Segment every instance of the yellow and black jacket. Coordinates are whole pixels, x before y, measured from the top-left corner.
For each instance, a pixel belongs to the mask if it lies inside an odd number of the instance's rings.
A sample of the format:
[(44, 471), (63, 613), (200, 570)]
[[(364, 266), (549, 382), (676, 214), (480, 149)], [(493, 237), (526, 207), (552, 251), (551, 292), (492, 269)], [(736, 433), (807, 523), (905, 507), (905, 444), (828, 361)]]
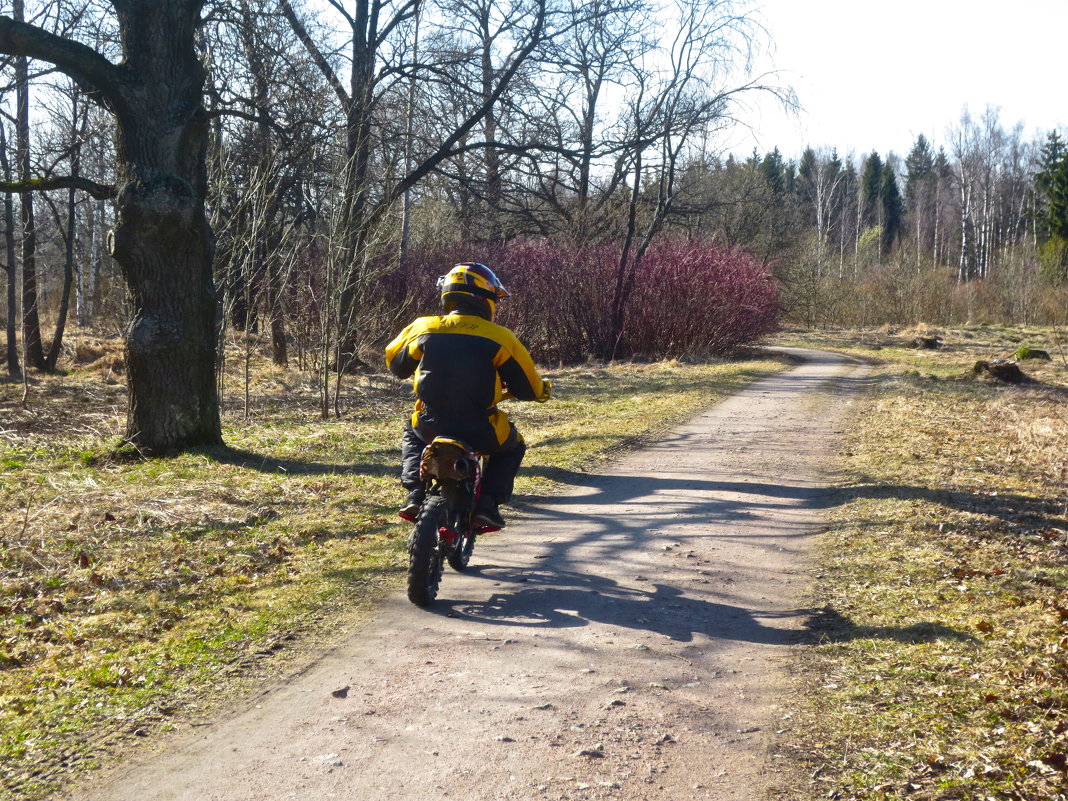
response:
[(519, 400), (536, 400), (544, 396), (545, 384), (526, 349), (509, 329), (477, 316), (454, 312), (446, 315), (417, 318), (386, 347), (386, 364), (399, 379), (415, 375), (414, 388), (417, 399), (411, 425), (422, 435), (424, 431), (456, 437), (483, 451), (493, 450), (491, 439), (500, 447), (509, 437), (511, 428), (507, 415), (496, 408), (506, 391)]

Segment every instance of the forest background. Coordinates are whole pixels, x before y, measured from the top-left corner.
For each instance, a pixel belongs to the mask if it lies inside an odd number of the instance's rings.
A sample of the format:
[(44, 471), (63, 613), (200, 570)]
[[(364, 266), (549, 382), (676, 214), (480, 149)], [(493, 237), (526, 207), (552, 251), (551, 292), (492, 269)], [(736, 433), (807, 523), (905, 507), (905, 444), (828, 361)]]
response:
[[(753, 56), (769, 37), (748, 4), (726, 1), (568, 3), (551, 0), (240, 2), (153, 3), (192, 11), (190, 34), (203, 75), (204, 166), (202, 193), (211, 234), (206, 236), (219, 337), (268, 347), (275, 364), (309, 370), (317, 377), (322, 415), (337, 414), (343, 376), (377, 359), (379, 345), (411, 317), (434, 307), (433, 279), (456, 260), (481, 260), (496, 266), (520, 301), (502, 306), (502, 317), (544, 362), (697, 356), (728, 351), (787, 323), (811, 327), (1002, 322), (1063, 324), (1068, 306), (1068, 155), (1058, 130), (1031, 139), (992, 108), (962, 115), (939, 143), (918, 135), (906, 155), (809, 147), (794, 161), (774, 149), (738, 157), (719, 146), (743, 104), (762, 96), (792, 108), (797, 100), (776, 74), (752, 72)], [(69, 321), (101, 337), (133, 337), (142, 291), (113, 257), (125, 170), (115, 151), (117, 106), (86, 73), (32, 58), (10, 38), (4, 47), (0, 163), (4, 176), (5, 353), (9, 376), (59, 368)], [(125, 4), (84, 0), (16, 1), (0, 5), (3, 14), (124, 65), (138, 63)], [(218, 376), (226, 364), (220, 343), (213, 367)]]

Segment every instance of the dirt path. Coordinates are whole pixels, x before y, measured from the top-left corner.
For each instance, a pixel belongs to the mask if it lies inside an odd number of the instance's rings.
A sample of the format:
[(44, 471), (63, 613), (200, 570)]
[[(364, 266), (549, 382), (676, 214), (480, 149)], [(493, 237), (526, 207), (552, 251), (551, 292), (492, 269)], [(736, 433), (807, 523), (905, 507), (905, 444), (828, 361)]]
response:
[(783, 667), (806, 619), (797, 599), (806, 582), (806, 549), (828, 498), (823, 471), (832, 455), (837, 424), (864, 372), (853, 363), (828, 354), (803, 351), (809, 362), (753, 386), (696, 418), (653, 447), (637, 452), (598, 475), (573, 473), (574, 493), (535, 504), (528, 516), (477, 547), (468, 575), (447, 571), (434, 609), (418, 610), (398, 595), (343, 645), (285, 684), (267, 690), (242, 713), (200, 729), (165, 755), (130, 767), (104, 785), (78, 789), (74, 797), (93, 801), (334, 799), (407, 801), (411, 799), (609, 799), (673, 801), (759, 799), (775, 767), (768, 751), (777, 730), (790, 726), (776, 703), (785, 682)]

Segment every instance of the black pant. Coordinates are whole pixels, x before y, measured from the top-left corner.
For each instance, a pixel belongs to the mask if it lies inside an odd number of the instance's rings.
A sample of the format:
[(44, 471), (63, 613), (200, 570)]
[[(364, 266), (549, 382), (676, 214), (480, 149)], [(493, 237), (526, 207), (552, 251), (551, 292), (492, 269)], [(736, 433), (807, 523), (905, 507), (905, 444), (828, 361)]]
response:
[[(526, 445), (519, 435), (514, 424), (510, 424), (510, 434), (506, 441), (495, 449), (481, 451), (488, 454), (482, 480), (482, 493), (498, 503), (506, 503), (512, 495), (514, 482), (526, 450)], [(411, 490), (420, 486), (419, 475), (420, 457), (427, 442), (414, 430), (409, 422), (406, 426), (401, 442), (402, 452), (401, 485), (406, 489)], [(446, 433), (437, 433), (433, 436), (450, 436)]]

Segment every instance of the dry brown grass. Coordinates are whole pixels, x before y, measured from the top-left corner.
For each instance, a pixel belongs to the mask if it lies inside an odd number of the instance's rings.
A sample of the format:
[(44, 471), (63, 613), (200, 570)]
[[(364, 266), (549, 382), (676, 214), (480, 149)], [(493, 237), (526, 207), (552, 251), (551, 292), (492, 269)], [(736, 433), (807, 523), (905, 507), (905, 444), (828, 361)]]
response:
[(850, 431), (841, 497), (822, 547), (811, 624), (816, 645), (800, 662), (797, 703), (785, 749), (808, 765), (807, 779), (791, 798), (1064, 801), (1068, 794), (1068, 372), (1058, 361), (1026, 364), (1025, 369), (1038, 383), (1018, 388), (972, 379), (968, 369), (975, 359), (1002, 356), (1024, 343), (1041, 348), (1049, 331), (998, 328), (936, 331), (947, 342), (943, 350), (918, 352), (898, 344), (922, 332), (859, 332), (804, 339), (876, 358), (875, 389)]

